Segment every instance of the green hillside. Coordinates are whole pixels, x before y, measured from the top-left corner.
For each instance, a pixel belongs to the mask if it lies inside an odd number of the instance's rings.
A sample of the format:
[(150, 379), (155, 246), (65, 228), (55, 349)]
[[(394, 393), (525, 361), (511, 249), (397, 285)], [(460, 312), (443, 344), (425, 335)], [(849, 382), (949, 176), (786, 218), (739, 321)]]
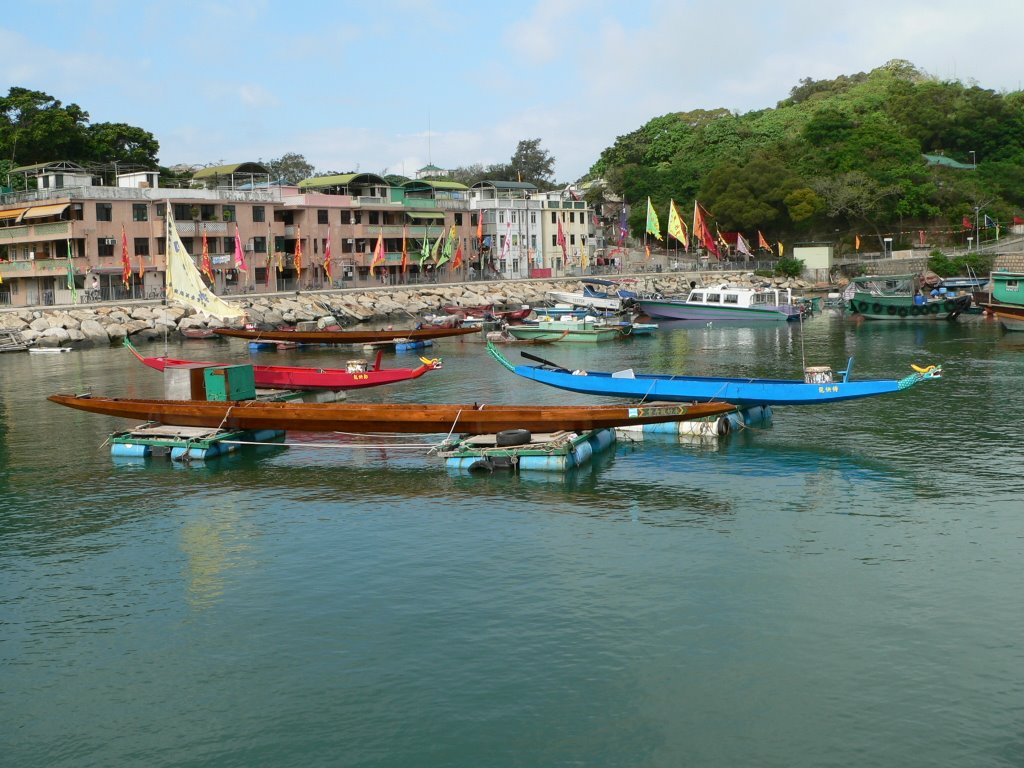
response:
[(872, 71), (824, 81), (802, 80), (777, 107), (740, 115), (721, 109), (674, 113), (655, 118), (634, 132), (617, 138), (590, 170), (589, 177), (606, 179), (609, 189), (633, 205), (630, 223), (634, 233), (643, 232), (647, 196), (664, 218), (672, 198), (686, 219), (696, 198), (712, 212), (721, 230), (762, 231), (771, 240), (847, 239), (894, 236), (897, 246), (926, 229), (931, 243), (963, 240), (963, 217), (975, 218), (975, 208), (1006, 226), (1024, 207), (1024, 92), (997, 93), (972, 84), (942, 81), (924, 74), (908, 62), (896, 60)]

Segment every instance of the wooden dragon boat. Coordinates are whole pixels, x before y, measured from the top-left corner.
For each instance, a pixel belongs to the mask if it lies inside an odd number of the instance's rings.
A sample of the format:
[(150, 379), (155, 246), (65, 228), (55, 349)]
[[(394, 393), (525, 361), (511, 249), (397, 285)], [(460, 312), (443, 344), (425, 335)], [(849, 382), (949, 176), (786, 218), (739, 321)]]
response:
[[(415, 379), (432, 370), (441, 367), (441, 360), (421, 358), (422, 365), (416, 368), (381, 369), (383, 351), (380, 350), (373, 365), (366, 365), (366, 361), (352, 361), (346, 369), (329, 369), (293, 366), (253, 365), (254, 378), (256, 387), (268, 389), (313, 390), (345, 390), (372, 387)], [(142, 356), (126, 338), (124, 344), (141, 363), (161, 372), (168, 367), (187, 365), (203, 365), (216, 366), (224, 363), (197, 361), (173, 358), (164, 356), (148, 357)]]
[(552, 362), (525, 352), (520, 353), (523, 357), (539, 362), (542, 366), (514, 365), (489, 342), (487, 351), (502, 365), (517, 375), (558, 388), (588, 395), (620, 397), (638, 400), (649, 398), (660, 401), (711, 402), (724, 400), (740, 407), (820, 404), (902, 391), (921, 381), (941, 378), (942, 366), (914, 367), (914, 372), (902, 379), (872, 380), (850, 380), (851, 358), (846, 370), (835, 372), (842, 377), (834, 381), (831, 367), (815, 367), (805, 370), (805, 380), (786, 380), (754, 378), (702, 377), (665, 374), (635, 374), (631, 370), (614, 373), (586, 371), (571, 371)]
[(280, 330), (255, 330), (220, 327), (213, 330), (219, 335), (256, 341), (282, 341), (309, 344), (362, 344), (403, 340), (415, 341), (478, 333), (480, 329), (471, 327), (437, 328), (426, 328), (399, 330), (328, 330), (314, 331)]
[(55, 394), (47, 398), (52, 402), (92, 413), (177, 426), (254, 430), (270, 429), (321, 432), (430, 433), (491, 434), (520, 428), (534, 432), (583, 431), (613, 427), (690, 420), (720, 415), (735, 410), (733, 405), (722, 403), (705, 404), (587, 405), (581, 406), (461, 404), (378, 404), (310, 403), (260, 400), (222, 401), (139, 399), (96, 397), (88, 395)]

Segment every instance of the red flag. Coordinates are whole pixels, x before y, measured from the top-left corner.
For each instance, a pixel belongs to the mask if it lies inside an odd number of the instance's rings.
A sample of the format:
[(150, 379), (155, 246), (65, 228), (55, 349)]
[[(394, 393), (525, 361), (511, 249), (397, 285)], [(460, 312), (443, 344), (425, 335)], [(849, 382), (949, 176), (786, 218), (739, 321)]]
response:
[(247, 273), (248, 268), (245, 260), (240, 237), (239, 229), (237, 223), (235, 225), (235, 262), (236, 268), (242, 272), (244, 277)]
[(1013, 224), (1016, 225), (1024, 225), (1024, 218), (1019, 217), (1021, 216), (1014, 215), (1013, 218)]
[[(402, 249), (401, 266), (401, 273), (405, 275), (408, 265), (408, 260), (407, 239), (406, 235), (407, 231), (405, 227), (403, 227)], [(479, 232), (479, 225), (478, 230)]]
[(127, 239), (124, 225), (122, 224), (122, 271), (122, 280), (125, 287), (128, 287), (132, 272), (129, 260)]
[(457, 269), (462, 266), (463, 257), (463, 253), (461, 240), (460, 240), (453, 260), (451, 265), (451, 269)]
[(383, 266), (385, 261), (385, 253), (381, 227), (381, 229), (374, 250), (370, 268), (372, 273), (375, 267), (379, 265)]
[(483, 239), (483, 223), (484, 213), (481, 209), (478, 214), (478, 219), (476, 235), (477, 235), (478, 245), (482, 243)]
[(964, 215), (962, 219), (962, 225), (963, 229), (968, 230), (972, 229), (973, 226), (968, 216)]
[(331, 250), (330, 229), (328, 229), (324, 253), (324, 270), (329, 284), (333, 282), (331, 260)]
[[(762, 248), (769, 251), (769, 252), (773, 252), (773, 249), (760, 231), (758, 231), (758, 248)], [(859, 250), (859, 234), (857, 237), (857, 247)]]
[(695, 201), (694, 220), (693, 233), (702, 243), (709, 253), (713, 254), (716, 258), (721, 259), (718, 247), (707, 223), (704, 217), (707, 211)]
[(302, 261), (301, 228), (298, 228), (297, 233), (296, 248), (294, 260), (294, 264), (296, 271), (297, 279), (301, 277)]
[(567, 247), (565, 235), (562, 226), (561, 220), (559, 218), (557, 231), (556, 242), (561, 248), (563, 255), (563, 259), (567, 257)]

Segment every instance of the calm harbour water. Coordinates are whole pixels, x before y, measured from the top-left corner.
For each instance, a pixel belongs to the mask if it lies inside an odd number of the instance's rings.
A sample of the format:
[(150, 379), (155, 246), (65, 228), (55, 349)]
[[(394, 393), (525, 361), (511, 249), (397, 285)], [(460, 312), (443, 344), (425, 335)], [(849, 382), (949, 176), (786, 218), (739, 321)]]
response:
[[(855, 377), (903, 377), (911, 364), (942, 363), (946, 377), (899, 394), (829, 406), (775, 409), (775, 424), (709, 445), (662, 439), (619, 445), (592, 465), (568, 475), (454, 477), (434, 458), (390, 447), (395, 437), (354, 440), (345, 448), (265, 449), (190, 466), (113, 460), (103, 440), (126, 422), (69, 410), (45, 401), (45, 394), (67, 391), (123, 396), (162, 396), (162, 378), (118, 348), (0, 359), (0, 765), (32, 766), (1024, 766), (1024, 483), (1020, 426), (1024, 421), (1024, 338), (982, 321), (912, 325), (863, 324), (825, 313), (800, 326), (666, 325), (658, 336), (584, 348), (557, 344), (531, 350), (572, 367), (799, 377), (803, 362), (841, 369), (853, 354)], [(445, 367), (415, 382), (352, 394), (352, 402), (599, 402), (516, 378), (488, 358), (480, 344), (440, 341), (429, 354), (444, 356)], [(197, 359), (243, 360), (243, 342), (172, 343), (169, 354)], [(258, 359), (334, 367), (354, 352), (322, 349), (256, 354)], [(415, 365), (415, 354), (385, 355), (385, 365)]]

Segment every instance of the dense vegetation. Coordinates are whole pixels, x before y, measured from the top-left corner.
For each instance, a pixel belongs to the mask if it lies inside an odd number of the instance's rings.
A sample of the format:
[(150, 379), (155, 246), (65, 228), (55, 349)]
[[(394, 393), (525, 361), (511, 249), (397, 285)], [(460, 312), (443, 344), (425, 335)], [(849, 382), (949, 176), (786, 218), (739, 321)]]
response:
[[(605, 179), (608, 191), (634, 205), (629, 222), (633, 233), (643, 233), (647, 196), (664, 216), (670, 199), (675, 199), (685, 218), (695, 198), (713, 213), (721, 230), (762, 231), (769, 240), (841, 240), (851, 246), (856, 233), (865, 241), (864, 249), (877, 249), (882, 237), (894, 237), (894, 247), (907, 246), (925, 229), (929, 243), (964, 241), (963, 217), (973, 222), (977, 211), (1005, 225), (1024, 208), (1024, 91), (1002, 94), (958, 82), (944, 82), (925, 75), (908, 62), (896, 60), (872, 71), (825, 81), (802, 80), (777, 107), (740, 115), (721, 109), (668, 114), (653, 119), (604, 150), (588, 176)], [(972, 167), (962, 169), (927, 164), (923, 154), (939, 154)], [(590, 199), (600, 203), (600, 191)]]

